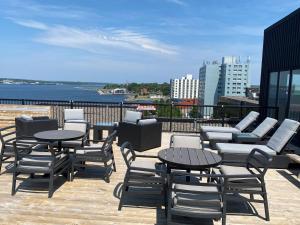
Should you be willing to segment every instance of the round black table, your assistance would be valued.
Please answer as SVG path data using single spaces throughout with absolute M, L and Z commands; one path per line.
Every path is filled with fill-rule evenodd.
M 50 131 L 45 131 L 39 132 L 34 134 L 34 138 L 40 141 L 44 141 L 53 143 L 54 142 L 58 142 L 58 149 L 61 150 L 62 142 L 62 141 L 66 141 L 79 139 L 83 137 L 85 134 L 84 132 L 72 130 L 48 130 Z
M 222 158 L 217 154 L 209 151 L 199 149 L 191 148 L 167 148 L 169 149 L 164 149 L 158 152 L 158 158 L 163 162 L 167 164 L 167 172 L 170 173 L 172 168 L 173 169 L 181 169 L 186 170 L 189 172 L 192 170 L 198 170 L 200 171 L 217 165 L 221 163 Z

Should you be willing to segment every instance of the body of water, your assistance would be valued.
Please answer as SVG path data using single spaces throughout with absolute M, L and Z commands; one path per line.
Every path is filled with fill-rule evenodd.
M 90 85 L 71 85 L 67 84 L 57 85 L 44 85 L 22 84 L 0 84 L 0 98 L 17 99 L 25 99 L 48 100 L 63 100 L 86 101 L 109 102 L 120 102 L 125 100 L 126 96 L 124 95 L 99 95 L 97 92 L 97 88 L 102 88 L 98 85 L 96 86 Z

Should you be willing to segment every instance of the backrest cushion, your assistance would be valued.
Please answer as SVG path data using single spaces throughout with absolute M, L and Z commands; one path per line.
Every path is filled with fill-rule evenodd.
M 32 120 L 34 119 L 30 116 L 24 114 L 19 117 L 25 120 Z
M 238 130 L 243 131 L 245 129 L 258 118 L 259 114 L 258 112 L 252 111 L 250 113 L 235 126 L 235 128 L 240 129 Z
M 280 126 L 276 131 L 266 145 L 275 151 L 279 153 L 283 148 L 290 140 L 297 131 L 300 125 L 300 124 L 298 121 L 287 119 L 285 119 Z
M 65 123 L 64 124 L 64 130 L 73 130 L 80 131 L 86 133 L 87 125 L 86 123 L 79 123 L 67 122 Z
M 142 113 L 140 112 L 135 111 L 131 111 L 127 110 L 125 114 L 125 117 L 123 121 L 128 123 L 132 123 L 136 124 L 138 120 L 140 120 L 142 116 Z
M 139 125 L 143 125 L 152 124 L 156 123 L 158 121 L 155 119 L 142 119 L 144 120 L 139 120 L 138 123 Z
M 256 129 L 252 131 L 252 134 L 256 135 L 256 136 L 261 138 L 265 136 L 277 123 L 278 121 L 275 119 L 268 117 L 256 128 Z
M 170 147 L 178 148 L 182 147 L 189 148 L 193 148 L 202 149 L 202 146 L 200 136 L 198 137 L 199 136 L 176 135 L 172 136 Z
M 65 121 L 70 120 L 84 120 L 84 110 L 82 109 L 65 109 L 64 112 L 64 119 Z

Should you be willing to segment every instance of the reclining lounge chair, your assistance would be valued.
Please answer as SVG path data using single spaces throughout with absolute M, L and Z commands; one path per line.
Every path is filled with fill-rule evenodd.
M 245 162 L 247 157 L 254 148 L 260 149 L 268 154 L 273 158 L 272 162 L 270 166 L 277 168 L 285 168 L 289 162 L 288 157 L 282 154 L 285 147 L 292 139 L 299 129 L 300 124 L 298 121 L 287 119 L 285 119 L 280 126 L 265 145 L 253 144 L 246 144 L 224 143 L 217 143 L 216 148 L 219 152 L 220 155 L 222 155 L 223 161 L 238 161 Z
M 259 115 L 259 113 L 254 111 L 251 111 L 248 115 L 241 120 L 235 127 L 226 127 L 208 126 L 201 126 L 200 134 L 201 133 L 202 133 L 204 138 L 207 139 L 206 134 L 208 132 L 213 132 L 232 133 L 240 133 L 246 129 L 248 127 L 255 121 L 256 121 Z
M 208 132 L 207 131 L 206 136 L 210 142 L 211 146 L 212 146 L 216 143 L 236 142 L 241 143 L 255 143 L 261 140 L 274 128 L 278 121 L 275 119 L 268 117 L 267 117 L 259 126 L 250 133 L 242 133 L 236 134 L 221 132 Z

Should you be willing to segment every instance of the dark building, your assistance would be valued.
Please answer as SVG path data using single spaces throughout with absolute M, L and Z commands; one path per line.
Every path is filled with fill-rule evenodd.
M 260 100 L 260 106 L 278 106 L 279 108 L 278 117 L 281 122 L 285 118 L 289 118 L 297 120 L 300 120 L 300 8 L 299 8 L 281 20 L 264 30 L 264 38 L 261 77 Z M 299 139 L 299 134 L 296 139 Z

